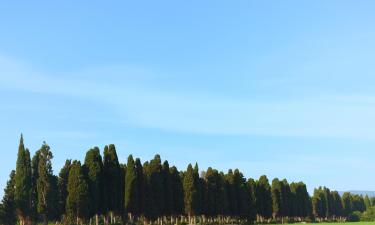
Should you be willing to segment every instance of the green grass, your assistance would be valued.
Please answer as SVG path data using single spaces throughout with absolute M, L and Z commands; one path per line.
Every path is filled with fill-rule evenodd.
M 324 223 L 314 223 L 314 225 L 375 225 L 375 221 L 373 222 L 340 222 Z M 295 225 L 299 224 L 303 224 L 301 223 L 295 223 Z M 309 223 L 308 223 L 305 225 L 313 225 Z M 283 225 L 281 224 L 276 224 L 279 225 Z

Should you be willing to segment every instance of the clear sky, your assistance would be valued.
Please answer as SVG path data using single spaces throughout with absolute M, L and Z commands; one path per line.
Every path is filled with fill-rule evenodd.
M 238 168 L 248 177 L 257 178 L 263 174 L 295 181 L 306 181 L 310 191 L 321 184 L 337 190 L 375 190 L 374 172 L 375 168 L 375 25 L 375 1 L 315 0 L 275 1 L 201 1 L 142 1 L 27 1 L 22 3 L 15 1 L 1 2 L 0 9 L 0 136 L 1 147 L 0 168 L 0 197 L 11 168 L 14 170 L 20 134 L 24 134 L 25 144 L 33 154 L 46 140 L 54 154 L 54 171 L 57 175 L 66 158 L 83 160 L 86 150 L 96 145 L 103 149 L 105 144 L 116 143 L 120 160 L 124 162 L 130 153 L 144 161 L 151 159 L 156 152 L 180 169 L 185 169 L 188 163 L 198 161 L 201 170 L 211 166 L 225 171 L 230 168 Z

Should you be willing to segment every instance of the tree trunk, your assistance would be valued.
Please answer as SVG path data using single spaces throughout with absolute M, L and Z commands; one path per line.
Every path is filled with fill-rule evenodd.
M 98 214 L 95 215 L 96 225 L 99 225 L 99 218 Z
M 43 214 L 43 223 L 44 225 L 48 225 L 48 219 L 46 214 Z

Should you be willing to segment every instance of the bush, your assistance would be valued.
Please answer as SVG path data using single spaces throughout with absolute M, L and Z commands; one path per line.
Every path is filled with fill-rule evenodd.
M 375 221 L 375 207 L 373 207 L 366 210 L 366 211 L 361 214 L 361 221 Z
M 361 218 L 361 213 L 362 212 L 356 211 L 354 212 L 348 216 L 348 221 L 351 222 L 359 222 Z

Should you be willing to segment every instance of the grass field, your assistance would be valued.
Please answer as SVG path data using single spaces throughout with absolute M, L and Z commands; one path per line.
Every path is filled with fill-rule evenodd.
M 330 223 L 313 223 L 316 225 L 375 225 L 375 221 L 373 222 L 348 222 L 342 223 L 338 222 Z M 310 225 L 310 223 L 309 223 L 305 225 Z M 279 225 L 283 225 L 281 224 L 276 224 Z M 299 223 L 294 223 L 297 224 Z

